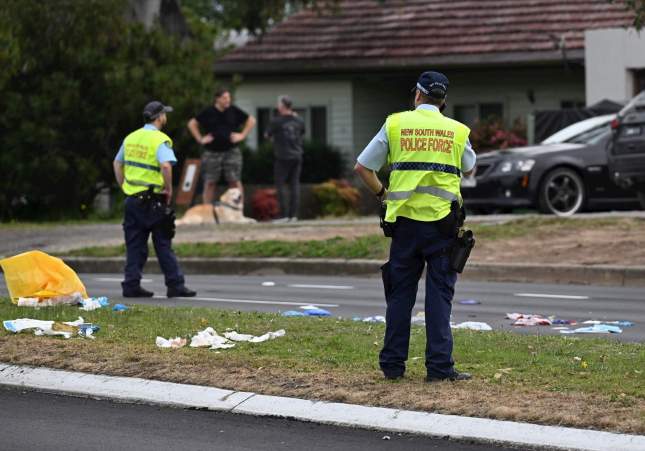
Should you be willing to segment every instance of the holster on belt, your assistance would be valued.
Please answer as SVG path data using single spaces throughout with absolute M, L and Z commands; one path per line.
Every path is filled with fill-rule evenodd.
M 472 231 L 463 228 L 466 216 L 465 208 L 456 201 L 451 202 L 451 211 L 446 217 L 440 220 L 437 224 L 441 234 L 448 238 L 454 238 L 455 242 L 449 251 L 451 270 L 462 273 L 471 252 L 475 244 L 475 239 Z
M 379 216 L 380 220 L 380 226 L 383 231 L 385 237 L 392 237 L 394 229 L 394 223 L 389 222 L 385 221 L 386 214 L 387 210 L 387 206 L 385 202 L 382 202 L 380 208 L 380 212 Z
M 166 205 L 164 209 L 163 219 L 160 224 L 160 229 L 169 240 L 173 239 L 175 235 L 176 229 L 175 221 L 176 217 L 174 209 L 170 206 Z
M 470 230 L 461 229 L 458 233 L 456 240 L 450 251 L 450 268 L 458 273 L 462 273 L 471 252 L 475 244 L 475 239 L 472 231 Z

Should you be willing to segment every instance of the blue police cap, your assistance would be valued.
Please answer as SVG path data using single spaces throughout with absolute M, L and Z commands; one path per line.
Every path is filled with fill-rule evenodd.
M 173 111 L 173 108 L 165 105 L 158 101 L 152 101 L 147 104 L 144 108 L 143 112 L 143 116 L 146 121 L 152 121 L 161 115 L 162 113 L 171 112 Z
M 421 74 L 416 85 L 412 90 L 418 89 L 424 94 L 437 99 L 442 99 L 446 96 L 449 84 L 448 78 L 442 73 L 434 71 L 426 71 Z

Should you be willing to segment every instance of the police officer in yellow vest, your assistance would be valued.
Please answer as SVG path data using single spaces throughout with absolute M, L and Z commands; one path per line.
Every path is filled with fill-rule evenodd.
M 450 323 L 451 306 L 457 275 L 450 267 L 449 251 L 456 238 L 457 207 L 461 204 L 460 183 L 461 174 L 471 172 L 475 165 L 475 154 L 470 146 L 468 127 L 443 115 L 449 82 L 445 75 L 431 71 L 422 73 L 415 87 L 415 110 L 390 115 L 381 130 L 358 157 L 355 171 L 378 198 L 386 201 L 387 208 L 385 220 L 392 230 L 392 238 L 389 261 L 382 268 L 386 297 L 386 330 L 383 348 L 379 356 L 380 366 L 386 378 L 397 379 L 404 375 L 409 346 L 411 317 L 416 298 L 418 285 L 423 269 L 427 265 L 425 307 L 426 329 L 426 359 L 427 381 L 470 379 L 471 375 L 456 371 L 452 357 L 453 344 Z M 388 191 L 381 183 L 375 173 L 387 163 L 391 169 Z
M 177 162 L 172 147 L 172 140 L 160 130 L 167 124 L 166 112 L 171 112 L 172 108 L 154 100 L 146 105 L 143 112 L 145 125 L 126 137 L 113 163 L 116 179 L 126 195 L 125 206 L 124 230 L 127 255 L 125 270 L 125 277 L 122 287 L 123 297 L 152 297 L 153 293 L 142 288 L 140 284 L 144 265 L 148 256 L 148 239 L 151 233 L 153 243 L 159 264 L 164 274 L 168 297 L 195 297 L 196 292 L 188 289 L 184 283 L 184 279 L 171 246 L 172 235 L 169 231 L 169 208 L 172 198 L 172 165 Z

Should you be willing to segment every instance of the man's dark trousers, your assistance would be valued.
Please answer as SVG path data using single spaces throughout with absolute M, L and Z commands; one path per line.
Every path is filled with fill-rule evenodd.
M 277 191 L 279 204 L 280 203 L 281 217 L 296 218 L 298 214 L 300 195 L 300 180 L 302 165 L 302 158 L 295 158 L 286 160 L 276 159 L 274 163 L 274 179 Z M 287 205 L 286 184 L 289 183 L 290 189 L 290 199 Z
M 449 267 L 449 254 L 440 250 L 449 248 L 453 243 L 453 239 L 448 239 L 440 233 L 435 222 L 423 222 L 399 217 L 395 225 L 390 251 L 390 260 L 382 267 L 386 298 L 386 330 L 383 349 L 380 354 L 379 363 L 385 375 L 389 377 L 396 377 L 404 375 L 410 340 L 411 316 L 416 299 L 418 282 L 427 263 L 425 310 L 426 328 L 426 363 L 427 375 L 431 377 L 444 377 L 450 375 L 453 371 L 452 349 L 453 345 L 450 321 L 452 302 L 457 275 Z
M 125 202 L 125 216 L 123 225 L 125 236 L 127 259 L 125 269 L 125 279 L 122 285 L 124 291 L 135 289 L 140 286 L 143 268 L 148 256 L 148 239 L 151 233 L 153 242 L 159 264 L 165 276 L 165 285 L 170 288 L 180 288 L 184 286 L 184 277 L 180 270 L 174 253 L 171 247 L 171 240 L 165 234 L 160 225 L 164 218 L 164 211 L 165 205 L 159 200 L 152 200 L 144 201 L 136 197 L 128 196 Z

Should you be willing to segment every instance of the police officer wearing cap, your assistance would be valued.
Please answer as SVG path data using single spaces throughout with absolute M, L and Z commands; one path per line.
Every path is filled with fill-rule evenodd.
M 457 275 L 450 267 L 449 252 L 456 238 L 455 206 L 459 207 L 463 203 L 460 193 L 460 178 L 462 173 L 468 174 L 474 169 L 476 157 L 468 139 L 470 131 L 468 127 L 443 115 L 449 82 L 446 76 L 438 72 L 423 72 L 413 90 L 415 110 L 390 115 L 380 131 L 358 157 L 355 171 L 367 186 L 380 199 L 386 202 L 385 222 L 392 231 L 389 262 L 382 267 L 386 301 L 386 329 L 383 348 L 379 356 L 379 363 L 386 379 L 398 379 L 404 375 L 409 346 L 412 309 L 415 303 L 418 285 L 423 269 L 427 266 L 425 307 L 426 329 L 426 359 L 427 381 L 470 379 L 470 374 L 456 371 L 452 357 L 453 342 L 450 325 L 451 306 Z M 390 166 L 389 189 L 385 189 L 375 172 L 386 164 Z
M 113 164 L 116 179 L 126 196 L 125 205 L 125 216 L 123 225 L 125 237 L 127 256 L 122 292 L 124 297 L 152 297 L 153 293 L 141 287 L 142 271 L 148 256 L 148 239 L 151 233 L 153 243 L 159 264 L 164 274 L 168 297 L 194 297 L 196 293 L 185 286 L 184 279 L 171 246 L 173 218 L 169 216 L 172 197 L 172 166 L 177 161 L 172 148 L 172 140 L 160 130 L 168 123 L 166 113 L 171 112 L 173 108 L 153 100 L 144 107 L 143 114 L 145 126 L 129 134 L 124 140 Z

